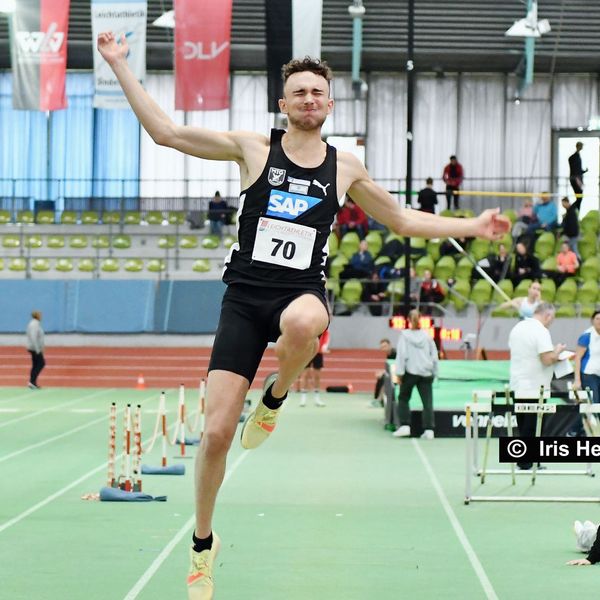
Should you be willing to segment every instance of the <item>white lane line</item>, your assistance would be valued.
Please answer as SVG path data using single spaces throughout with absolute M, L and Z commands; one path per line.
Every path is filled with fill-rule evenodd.
M 35 417 L 48 412 L 86 400 L 90 399 L 99 395 L 114 391 L 113 389 L 108 389 L 106 390 L 97 391 L 87 395 L 59 404 L 51 406 L 41 410 L 35 411 L 26 415 L 0 423 L 0 428 L 2 428 L 27 419 Z
M 24 519 L 41 508 L 45 506 L 68 491 L 75 487 L 93 475 L 102 470 L 107 468 L 108 461 L 105 462 L 85 474 L 79 478 L 18 515 L 12 519 L 0 525 L 0 533 Z M 141 402 L 142 403 L 155 397 L 155 394 L 145 397 Z M 151 438 L 151 437 L 151 436 L 142 442 L 146 445 Z M 122 454 L 115 457 L 115 463 L 121 458 Z M 168 428 L 171 429 L 177 424 L 175 423 Z
M 123 600 L 135 600 L 138 596 L 171 553 L 184 536 L 195 525 L 195 515 L 192 515 L 166 546 L 127 594 Z M 244 451 L 226 472 L 221 488 L 224 486 L 232 475 L 249 453 L 248 451 Z
M 455 532 L 482 586 L 488 600 L 498 600 L 498 597 L 486 573 L 468 539 L 446 496 L 436 475 L 429 461 L 416 440 L 412 439 L 412 443 L 418 454 L 428 474 L 432 484 Z
M 28 391 L 24 393 L 19 395 L 6 398 L 0 400 L 0 403 L 7 403 L 12 401 L 21 399 L 25 397 L 32 397 L 35 395 L 33 390 L 28 390 Z

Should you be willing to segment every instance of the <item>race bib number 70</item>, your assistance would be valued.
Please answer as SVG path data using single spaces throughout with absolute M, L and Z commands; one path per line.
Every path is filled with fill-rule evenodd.
M 304 270 L 310 267 L 317 229 L 284 221 L 260 217 L 258 223 L 252 259 L 263 262 L 300 270 Z

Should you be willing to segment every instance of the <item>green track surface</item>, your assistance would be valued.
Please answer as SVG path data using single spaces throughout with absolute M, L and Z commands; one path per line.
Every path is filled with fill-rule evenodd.
M 261 448 L 245 453 L 235 439 L 227 466 L 234 469 L 221 491 L 214 524 L 224 543 L 216 567 L 217 600 L 292 600 L 481 599 L 534 600 L 599 597 L 598 567 L 574 568 L 563 563 L 578 556 L 571 527 L 574 519 L 600 521 L 598 504 L 464 503 L 465 464 L 463 439 L 400 440 L 383 430 L 381 410 L 367 408 L 367 395 L 327 394 L 327 408 L 298 407 L 298 394 L 292 394 L 274 436 Z M 143 439 L 149 439 L 155 422 L 159 393 L 149 390 L 46 389 L 36 392 L 13 388 L 0 389 L 0 598 L 9 600 L 184 599 L 193 503 L 193 460 L 187 460 L 185 477 L 144 476 L 144 492 L 168 496 L 167 503 L 105 503 L 81 500 L 83 493 L 96 492 L 105 484 L 109 404 L 143 403 Z M 532 489 L 529 478 L 520 477 L 514 488 L 506 476 L 496 476 L 480 487 L 474 479 L 474 494 L 600 496 L 600 480 L 581 476 L 540 476 Z M 174 422 L 178 393 L 168 391 L 169 421 Z M 160 443 L 142 462 L 160 464 Z M 188 411 L 196 407 L 196 393 L 188 392 Z M 491 455 L 495 461 L 498 447 L 493 443 Z

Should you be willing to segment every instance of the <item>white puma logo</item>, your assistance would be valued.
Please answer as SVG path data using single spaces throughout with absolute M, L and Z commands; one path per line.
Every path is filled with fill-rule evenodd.
M 332 184 L 328 183 L 326 185 L 322 185 L 320 182 L 315 179 L 313 179 L 312 184 L 317 186 L 321 189 L 322 189 L 325 196 L 327 195 L 327 187 Z

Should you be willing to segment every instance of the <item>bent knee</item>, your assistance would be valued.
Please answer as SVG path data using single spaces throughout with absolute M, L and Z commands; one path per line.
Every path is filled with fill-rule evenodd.
M 202 449 L 205 454 L 214 455 L 219 455 L 227 453 L 231 445 L 235 430 L 231 431 L 217 430 L 206 430 L 202 436 Z

